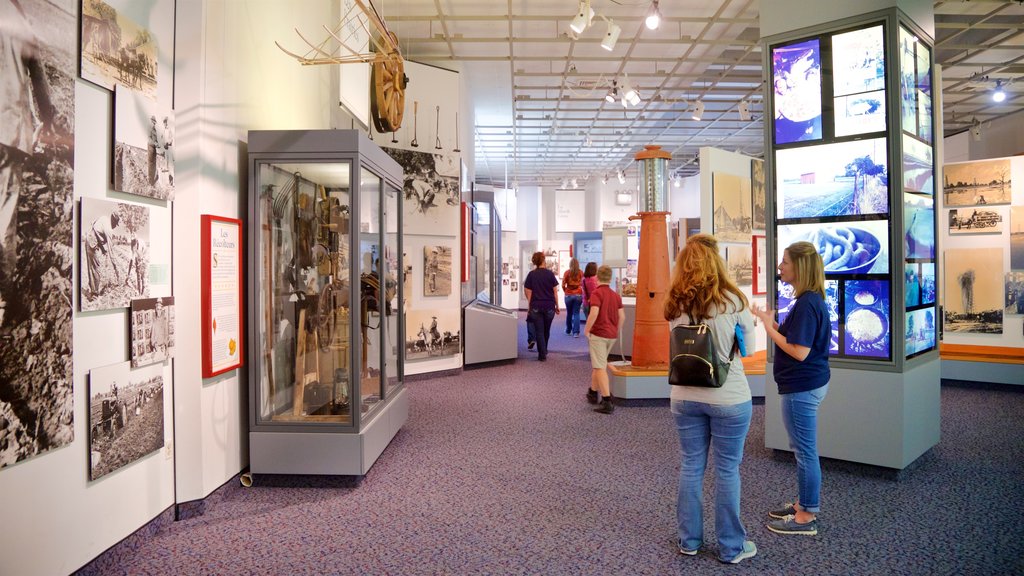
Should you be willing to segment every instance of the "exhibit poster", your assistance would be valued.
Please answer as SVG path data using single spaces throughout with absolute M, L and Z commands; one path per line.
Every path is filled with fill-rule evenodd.
M 840 293 L 839 280 L 825 280 L 825 301 L 829 312 L 831 329 L 830 354 L 834 355 L 839 353 L 839 305 Z M 797 301 L 792 286 L 781 281 L 777 281 L 777 312 L 778 322 L 781 326 Z
M 81 74 L 82 78 L 109 90 L 114 90 L 116 85 L 125 87 L 151 100 L 157 100 L 157 87 L 158 67 L 156 38 L 150 31 L 124 14 L 124 12 L 100 0 L 84 0 L 80 3 L 82 8 L 81 27 Z
M 159 106 L 156 102 L 141 97 L 131 91 L 118 86 L 115 93 L 113 188 L 117 191 L 163 200 L 174 200 L 174 135 L 175 125 L 173 112 L 168 108 Z
M 943 176 L 943 193 L 946 207 L 986 205 L 1011 203 L 1012 184 L 1010 158 L 991 160 L 945 164 Z
M 452 285 L 452 247 L 443 245 L 429 245 L 424 247 L 424 259 L 423 296 L 427 297 L 438 296 L 447 296 L 451 293 Z
M 796 43 L 772 48 L 772 70 L 774 113 L 774 142 L 776 146 L 802 141 L 815 140 L 822 138 L 822 114 L 820 42 L 817 38 Z
M 1003 270 L 1004 257 L 1002 248 L 974 248 L 970 249 L 947 249 L 944 255 L 944 327 L 947 332 L 1002 333 L 1004 301 Z
M 205 379 L 239 367 L 243 361 L 243 329 L 242 288 L 244 284 L 242 263 L 242 224 L 240 220 L 203 214 L 201 230 L 202 351 L 202 372 Z
M 935 348 L 936 340 L 935 307 L 931 307 L 907 312 L 905 318 L 905 354 L 908 358 L 915 355 Z
M 766 229 L 766 202 L 765 173 L 764 160 L 760 159 L 751 159 L 751 179 L 752 229 L 763 231 Z M 684 238 L 690 235 L 688 231 Z
M 381 148 L 403 167 L 404 174 L 403 195 L 403 233 L 455 237 L 459 229 L 461 193 L 460 188 L 460 165 L 457 154 L 437 154 L 383 147 Z
M 406 329 L 405 356 L 406 360 L 417 360 L 458 355 L 461 351 L 461 312 L 460 308 L 427 310 L 411 309 L 406 313 Z
M 1005 296 L 1004 315 L 1024 315 L 1024 271 L 1011 271 L 1005 275 Z
M 1024 270 L 1024 206 L 1013 206 L 1010 210 L 1010 266 L 1011 270 Z
M 950 235 L 981 234 L 1002 233 L 1006 228 L 1007 213 L 1004 207 L 995 207 L 989 208 L 975 207 L 973 208 L 956 208 L 949 210 L 948 219 L 948 231 Z
M 3 51 L 0 78 L 0 214 L 0 331 L 9 336 L 0 343 L 0 468 L 67 445 L 74 441 L 74 402 L 72 368 L 72 330 L 74 271 L 75 92 L 78 57 L 76 39 L 78 3 L 70 0 L 55 0 L 47 2 L 0 2 L 0 43 Z
M 808 241 L 815 245 L 824 262 L 826 275 L 843 274 L 887 274 L 889 270 L 888 245 L 888 222 L 884 220 L 863 221 L 823 224 L 816 223 L 785 225 L 778 226 L 778 259 L 781 260 L 785 248 L 796 241 Z
M 90 311 L 129 307 L 132 300 L 149 296 L 149 239 L 150 218 L 149 207 L 86 197 L 81 199 L 81 260 L 83 269 L 79 273 L 81 285 L 79 303 L 82 311 Z
M 904 277 L 904 302 L 905 308 L 911 308 L 921 305 L 921 293 L 922 289 L 920 275 L 920 267 L 918 263 L 905 264 Z
M 156 364 L 132 371 L 129 361 L 109 366 L 92 369 L 89 373 L 89 456 L 90 480 L 96 480 L 141 459 L 145 456 L 159 450 L 164 446 L 164 365 Z
M 749 178 L 718 172 L 714 172 L 712 180 L 713 210 L 713 233 L 720 242 L 730 242 L 743 243 L 749 246 L 751 239 L 751 232 L 752 220 L 750 203 L 751 199 L 751 182 Z
M 555 193 L 555 231 L 559 233 L 566 232 L 583 232 L 587 230 L 585 218 L 586 208 L 586 192 L 582 189 L 557 189 Z
M 916 136 L 926 143 L 932 143 L 932 128 L 931 117 L 932 95 L 930 64 L 931 58 L 930 49 L 902 26 L 899 32 L 900 85 L 901 126 L 903 131 Z
M 175 340 L 175 310 L 173 297 L 166 296 L 156 298 L 138 299 L 131 301 L 131 364 L 133 368 L 164 361 L 174 356 Z
M 930 195 L 934 194 L 934 176 L 933 153 L 930 146 L 911 136 L 904 133 L 902 137 L 903 149 L 903 156 L 902 160 L 903 166 L 904 192 L 916 192 Z
M 886 138 L 870 139 L 780 150 L 776 150 L 777 219 L 785 219 L 836 216 L 844 216 L 888 213 L 888 175 Z
M 932 304 L 936 303 L 936 268 L 934 262 L 921 262 L 920 266 L 921 300 L 921 305 Z
M 904 196 L 904 256 L 908 259 L 935 259 L 935 251 L 934 200 L 930 197 L 907 193 Z
M 844 338 L 843 354 L 853 357 L 869 357 L 886 359 L 890 358 L 890 301 L 889 282 L 885 280 L 845 280 Z
M 726 262 L 730 274 L 738 286 L 751 286 L 753 280 L 752 245 L 726 245 Z

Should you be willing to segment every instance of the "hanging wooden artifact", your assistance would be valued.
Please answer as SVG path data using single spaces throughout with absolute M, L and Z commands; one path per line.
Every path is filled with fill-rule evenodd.
M 440 110 L 440 106 L 436 106 L 436 120 L 435 135 L 436 133 L 435 142 L 435 149 L 440 150 L 442 149 L 441 141 L 439 135 L 439 124 Z
M 414 135 L 412 140 L 410 144 L 413 148 L 418 147 L 417 133 L 418 131 L 418 101 L 414 101 Z
M 370 0 L 353 0 L 354 8 L 344 15 L 334 29 L 323 26 L 328 35 L 321 43 L 315 44 L 309 41 L 296 29 L 296 33 L 310 49 L 302 55 L 289 51 L 276 42 L 277 47 L 303 65 L 363 63 L 371 65 L 371 114 L 374 126 L 378 132 L 397 131 L 401 126 L 404 113 L 404 99 L 408 78 L 404 73 L 404 60 L 398 45 L 397 36 L 391 31 Z M 369 39 L 373 51 L 365 51 L 358 47 L 354 48 L 349 44 L 353 39 L 351 30 L 362 30 Z

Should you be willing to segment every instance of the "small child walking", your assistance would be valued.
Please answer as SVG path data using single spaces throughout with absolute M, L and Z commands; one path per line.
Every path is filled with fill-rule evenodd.
M 620 296 L 608 286 L 612 276 L 612 269 L 604 264 L 597 269 L 597 287 L 589 296 L 590 308 L 583 334 L 588 338 L 592 371 L 590 388 L 587 393 L 587 400 L 592 404 L 600 404 L 594 411 L 605 414 L 611 414 L 614 410 L 611 398 L 607 368 L 607 362 L 610 351 L 618 336 L 619 328 L 624 322 L 625 314 Z

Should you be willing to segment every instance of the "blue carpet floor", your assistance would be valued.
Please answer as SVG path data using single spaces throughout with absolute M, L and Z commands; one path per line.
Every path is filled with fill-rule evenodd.
M 514 363 L 463 371 L 462 375 L 410 382 L 411 406 L 408 423 L 365 477 L 258 476 L 250 489 L 230 481 L 207 498 L 205 514 L 137 532 L 81 569 L 80 574 L 683 574 L 754 573 L 800 575 L 1024 575 L 1024 391 L 944 387 L 942 391 L 942 441 L 898 480 L 839 462 L 823 461 L 823 509 L 818 537 L 780 536 L 764 529 L 767 510 L 796 494 L 793 458 L 764 448 L 764 406 L 755 406 L 743 464 L 742 516 L 759 554 L 734 567 L 715 560 L 711 481 L 706 484 L 707 550 L 694 557 L 680 556 L 673 547 L 679 449 L 667 401 L 630 402 L 609 415 L 594 414 L 584 398 L 590 372 L 585 339 L 565 336 L 556 317 L 548 361 L 541 364 L 525 345 L 525 331 L 520 332 L 520 358 Z

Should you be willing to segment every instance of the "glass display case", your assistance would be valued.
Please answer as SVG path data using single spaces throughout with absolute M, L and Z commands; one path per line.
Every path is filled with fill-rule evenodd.
M 398 343 L 404 341 L 400 289 L 402 283 L 401 196 L 402 168 L 359 130 L 319 131 L 253 131 L 249 133 L 249 196 L 248 279 L 250 415 L 251 472 L 258 473 L 364 474 L 407 418 L 407 403 L 402 385 L 403 366 Z

